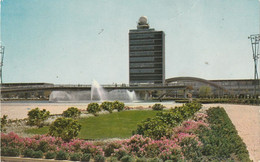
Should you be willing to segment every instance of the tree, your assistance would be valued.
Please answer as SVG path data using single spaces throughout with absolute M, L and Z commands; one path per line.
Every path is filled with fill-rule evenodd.
M 207 97 L 211 96 L 212 92 L 211 87 L 207 86 L 201 86 L 199 90 L 199 96 L 202 97 Z
M 1 129 L 0 127 L 1 132 L 5 132 L 6 131 L 5 127 L 7 123 L 7 118 L 8 116 L 7 115 L 3 115 L 3 117 L 1 119 Z
M 40 110 L 39 108 L 35 108 L 28 112 L 28 124 L 32 126 L 35 125 L 39 127 L 41 127 L 45 124 L 44 123 L 43 124 L 44 120 L 48 119 L 50 115 L 50 112 L 45 110 L 46 109 Z
M 79 118 L 81 114 L 81 112 L 78 108 L 72 107 L 68 108 L 67 110 L 63 111 L 62 115 L 65 117 L 74 118 Z
M 123 110 L 125 105 L 124 104 L 123 102 L 115 101 L 114 100 L 112 107 L 114 109 L 115 109 L 119 112 Z
M 96 116 L 97 116 L 97 114 L 100 110 L 101 112 L 100 105 L 99 107 L 98 103 L 92 103 L 88 104 L 87 110 L 89 114 L 90 113 Z
M 61 137 L 64 141 L 69 141 L 78 135 L 79 131 L 81 130 L 81 126 L 78 121 L 75 120 L 70 118 L 57 118 L 50 126 L 49 131 L 49 135 L 57 137 Z
M 104 110 L 109 111 L 109 113 L 112 113 L 113 109 L 113 103 L 111 102 L 106 101 L 102 103 L 100 107 Z

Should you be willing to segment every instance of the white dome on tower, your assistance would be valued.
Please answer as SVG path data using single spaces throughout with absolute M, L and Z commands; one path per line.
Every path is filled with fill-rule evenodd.
M 142 25 L 146 25 L 148 20 L 146 16 L 141 16 L 139 19 L 139 24 Z
M 149 29 L 149 27 L 148 20 L 146 16 L 141 16 L 139 19 L 137 27 L 139 29 Z

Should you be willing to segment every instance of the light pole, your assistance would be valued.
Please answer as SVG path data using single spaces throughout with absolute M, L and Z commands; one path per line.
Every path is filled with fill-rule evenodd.
M 1 59 L 0 62 L 1 60 L 0 65 L 0 75 L 1 79 L 0 77 L 1 81 L 1 85 L 3 81 L 2 76 L 2 69 L 3 65 L 4 53 L 4 46 L 2 46 L 2 30 L 1 17 L 1 13 L 2 9 L 1 11 L 2 3 L 3 0 L 0 0 L 0 27 L 1 25 L 0 34 L 0 55 Z
M 254 94 L 255 96 L 258 89 L 260 92 L 259 88 L 260 84 L 259 82 L 258 71 L 258 66 L 259 54 L 260 56 L 259 52 L 259 48 L 260 34 L 253 34 L 255 35 L 251 35 L 247 38 L 251 40 L 252 48 L 253 55 L 254 65 Z

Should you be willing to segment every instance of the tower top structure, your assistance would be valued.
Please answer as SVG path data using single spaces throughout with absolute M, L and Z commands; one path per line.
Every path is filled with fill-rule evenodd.
M 137 26 L 137 29 L 149 29 L 149 27 L 148 20 L 146 16 L 141 16 L 139 19 Z

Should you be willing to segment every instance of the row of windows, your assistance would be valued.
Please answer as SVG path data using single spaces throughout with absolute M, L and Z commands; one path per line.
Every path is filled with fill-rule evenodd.
M 162 67 L 162 64 L 160 63 L 130 63 L 130 68 L 143 68 L 154 67 L 158 67 L 158 68 Z
M 153 57 L 130 57 L 130 62 L 144 62 L 151 61 L 151 62 L 155 60 L 155 58 Z
M 150 69 L 130 69 L 130 73 L 132 74 L 137 73 L 162 73 L 162 70 Z
M 158 84 L 162 83 L 162 80 L 136 80 L 134 81 L 130 81 L 130 84 L 137 84 L 141 83 L 154 84 Z
M 136 52 L 130 52 L 130 56 L 148 56 L 157 55 L 161 56 L 162 54 L 163 53 L 159 51 L 155 52 L 157 51 L 138 51 Z
M 141 62 L 145 63 L 148 62 L 162 62 L 162 58 L 147 57 L 131 57 L 130 59 L 130 63 Z
M 157 46 L 151 45 L 148 45 L 144 46 L 130 46 L 130 51 L 138 50 L 142 50 L 140 51 L 145 50 L 162 50 L 162 46 L 161 45 Z
M 162 44 L 162 40 L 147 39 L 143 40 L 142 39 L 140 40 L 130 40 L 129 43 L 130 46 L 135 45 L 148 45 L 151 44 L 149 45 L 158 44 Z
M 130 50 L 153 50 L 154 48 L 154 46 L 152 45 L 147 45 L 145 46 L 130 46 Z
M 131 33 L 130 32 L 129 38 L 132 39 L 136 39 L 143 38 L 141 39 L 148 38 L 162 38 L 162 34 L 160 33 L 145 33 L 139 34 L 133 33 L 135 34 Z
M 162 76 L 130 76 L 130 81 L 139 80 L 162 80 Z

